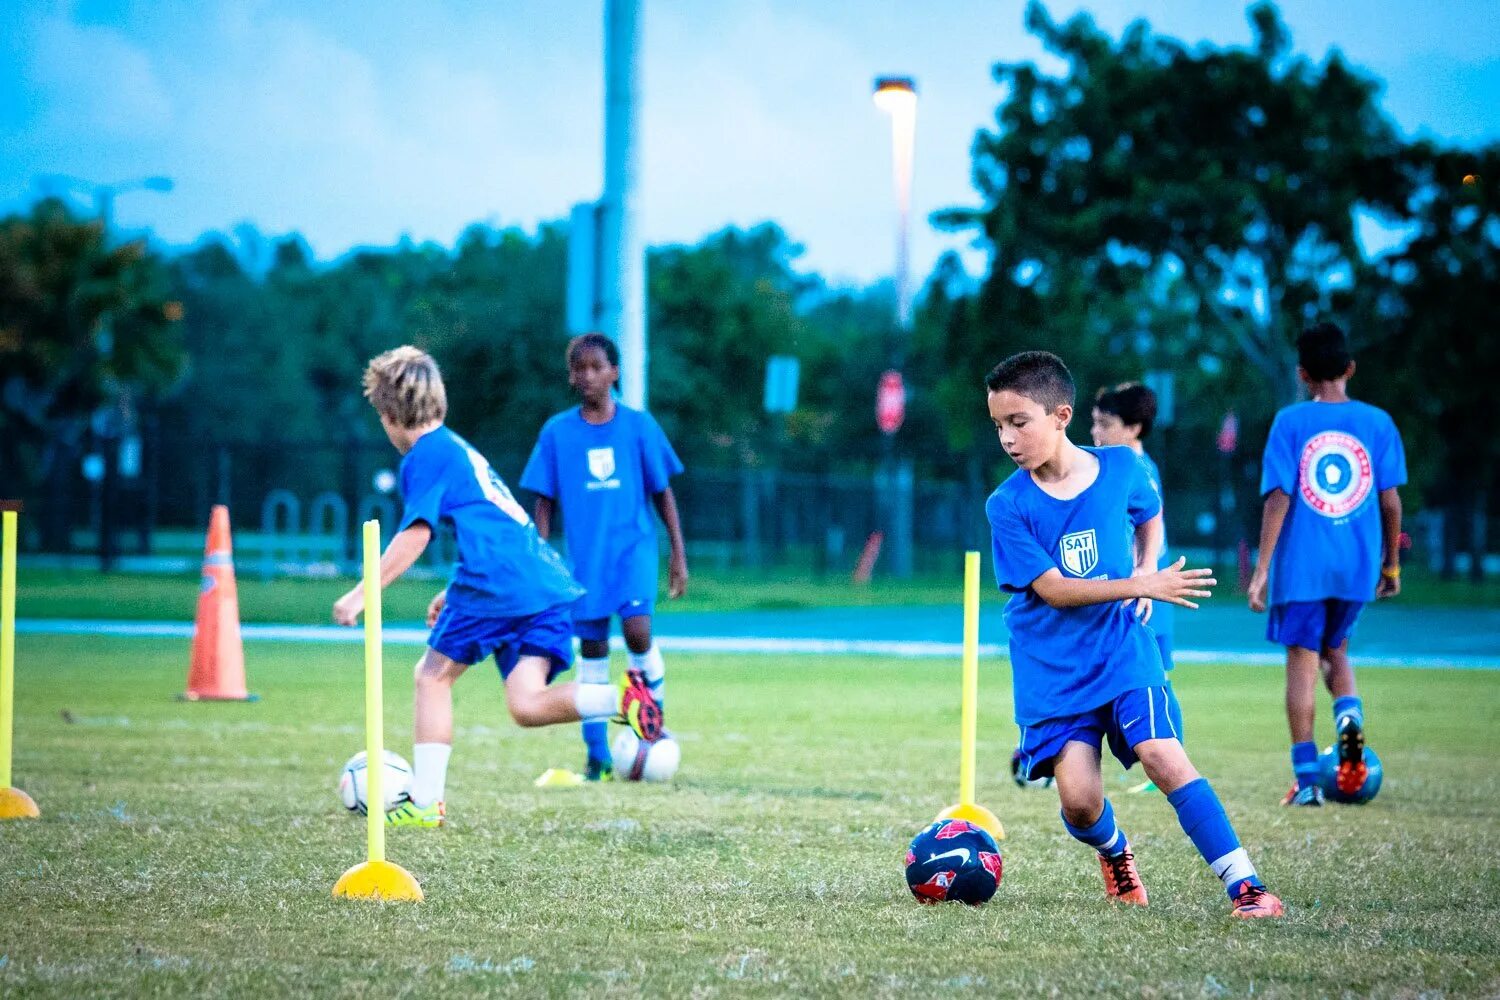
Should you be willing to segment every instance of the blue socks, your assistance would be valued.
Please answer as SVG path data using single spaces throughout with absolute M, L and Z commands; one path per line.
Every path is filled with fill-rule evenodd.
M 1336 730 L 1340 720 L 1347 716 L 1352 716 L 1362 729 L 1364 725 L 1364 721 L 1362 701 L 1359 697 L 1350 695 L 1336 698 L 1333 705 L 1333 712 Z
M 582 735 L 587 751 L 588 760 L 610 764 L 612 760 L 607 731 L 608 723 L 605 718 L 584 720 L 581 725 Z
M 1246 880 L 1257 886 L 1261 883 L 1226 814 L 1218 797 L 1207 780 L 1201 777 L 1168 794 L 1168 801 L 1176 811 L 1181 826 L 1232 898 Z
M 1073 837 L 1104 855 L 1113 856 L 1129 849 L 1129 843 L 1122 831 L 1118 828 L 1110 802 L 1106 798 L 1101 816 L 1089 827 L 1078 827 L 1073 825 L 1063 816 L 1064 826 Z
M 1318 784 L 1320 774 L 1319 755 L 1315 742 L 1294 743 L 1291 748 L 1291 762 L 1298 789 Z

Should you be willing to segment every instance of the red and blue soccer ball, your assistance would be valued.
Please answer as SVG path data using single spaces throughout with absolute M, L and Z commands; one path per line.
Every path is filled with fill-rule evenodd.
M 1383 768 L 1379 757 L 1373 749 L 1366 745 L 1363 749 L 1363 760 L 1367 770 L 1363 785 L 1355 795 L 1349 795 L 1340 790 L 1336 779 L 1338 762 L 1337 750 L 1333 747 L 1326 748 L 1319 757 L 1320 771 L 1319 782 L 1327 799 L 1334 802 L 1349 804 L 1364 804 L 1374 799 L 1380 789 L 1383 779 Z
M 921 831 L 912 841 L 906 855 L 906 881 L 915 898 L 925 905 L 954 900 L 976 906 L 993 898 L 1002 878 L 1002 857 L 994 838 L 980 827 L 963 820 L 938 820 Z

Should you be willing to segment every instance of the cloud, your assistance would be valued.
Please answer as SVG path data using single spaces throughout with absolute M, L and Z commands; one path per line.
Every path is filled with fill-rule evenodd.
M 21 18 L 15 26 L 23 35 L 26 57 L 22 66 L 22 85 L 32 106 L 41 112 L 29 126 L 61 138 L 148 138 L 166 134 L 173 122 L 173 104 L 147 51 L 117 31 L 103 26 L 75 24 L 65 16 L 53 15 L 32 19 Z

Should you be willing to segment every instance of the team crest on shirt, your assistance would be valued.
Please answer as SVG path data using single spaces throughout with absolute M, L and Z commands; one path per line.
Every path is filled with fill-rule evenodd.
M 1328 518 L 1339 518 L 1357 509 L 1369 495 L 1374 485 L 1373 465 L 1367 448 L 1359 439 L 1345 432 L 1330 431 L 1315 435 L 1304 447 L 1299 468 L 1299 491 L 1303 501 L 1314 510 Z
M 1086 577 L 1098 566 L 1098 551 L 1096 535 L 1093 529 L 1064 534 L 1060 541 L 1060 555 L 1063 568 L 1074 576 Z
M 589 490 L 605 489 L 618 489 L 621 483 L 615 478 L 616 466 L 615 453 L 613 447 L 589 448 L 587 454 L 588 467 L 593 480 L 586 485 Z

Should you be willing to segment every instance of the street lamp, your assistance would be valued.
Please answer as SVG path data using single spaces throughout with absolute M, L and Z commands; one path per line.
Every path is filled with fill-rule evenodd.
M 897 319 L 900 329 L 904 332 L 910 329 L 911 313 L 911 293 L 909 275 L 909 233 L 917 95 L 914 80 L 908 77 L 887 76 L 875 79 L 874 100 L 877 107 L 891 117 L 894 178 L 898 213 L 896 268 Z
M 88 192 L 93 198 L 97 215 L 104 228 L 104 234 L 107 241 L 112 222 L 114 201 L 118 195 L 138 190 L 144 190 L 160 193 L 169 193 L 174 189 L 174 183 L 169 177 L 157 175 L 108 184 L 101 184 L 69 175 L 48 175 L 40 179 L 44 191 L 48 188 L 65 188 Z

